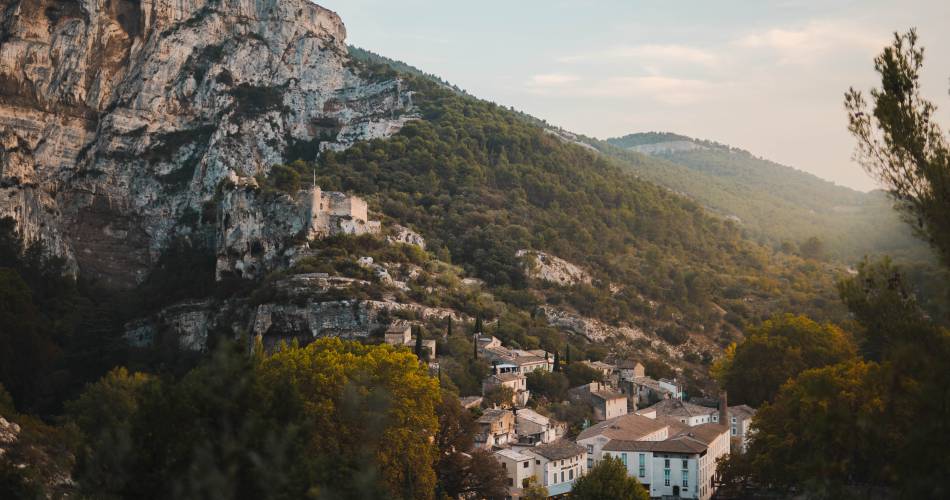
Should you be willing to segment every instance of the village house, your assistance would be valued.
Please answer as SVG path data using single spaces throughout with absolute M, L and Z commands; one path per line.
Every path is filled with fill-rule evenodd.
M 459 398 L 460 403 L 464 408 L 469 409 L 479 408 L 483 401 L 483 396 L 466 396 Z
M 713 423 L 708 423 L 686 429 L 668 439 L 660 441 L 632 441 L 616 439 L 608 441 L 602 448 L 602 458 L 611 457 L 618 458 L 626 467 L 629 475 L 637 478 L 649 491 L 651 498 L 690 498 L 706 500 L 712 497 L 715 491 L 716 460 L 730 452 L 730 433 L 728 427 Z
M 524 449 L 522 453 L 534 456 L 535 476 L 540 484 L 548 490 L 549 496 L 563 495 L 570 492 L 576 479 L 586 474 L 587 470 L 585 459 L 586 448 L 570 441 L 562 439 L 553 442 Z
M 388 328 L 384 334 L 385 343 L 396 346 L 404 346 L 413 349 L 415 348 L 416 340 L 412 335 L 412 327 L 410 323 L 406 322 L 395 322 Z M 436 360 L 436 341 L 433 339 L 422 339 L 422 348 L 427 352 L 430 360 Z
M 729 406 L 728 424 L 733 442 L 732 445 L 734 449 L 739 449 L 746 451 L 751 430 L 750 428 L 755 409 L 745 405 Z
M 635 414 L 629 414 L 598 423 L 582 431 L 577 437 L 577 443 L 585 447 L 587 467 L 591 468 L 600 460 L 602 449 L 610 440 L 635 441 L 657 441 L 667 439 L 670 434 L 670 427 L 668 423 Z
M 612 385 L 616 385 L 616 380 L 614 376 L 616 369 L 615 365 L 608 364 L 601 361 L 590 361 L 584 360 L 582 363 L 602 374 L 604 381 Z
M 664 379 L 659 381 L 647 376 L 640 376 L 633 379 L 625 384 L 629 393 L 635 401 L 638 408 L 649 406 L 664 399 L 682 399 L 682 391 L 679 385 L 674 381 Z
M 535 478 L 534 455 L 520 452 L 513 449 L 503 449 L 494 453 L 494 457 L 501 465 L 507 477 L 508 493 L 509 497 L 513 499 L 517 499 L 521 498 L 523 489 L 530 478 Z
M 607 420 L 627 414 L 628 410 L 627 398 L 622 394 L 612 389 L 604 383 L 596 382 L 592 382 L 569 390 L 569 395 L 572 402 L 579 403 L 587 403 L 592 406 L 595 420 L 600 421 Z
M 676 399 L 663 399 L 657 403 L 636 413 L 652 418 L 663 417 L 669 417 L 678 420 L 684 424 L 691 427 L 707 423 L 718 423 L 718 409 L 697 405 Z
M 548 417 L 542 415 L 531 409 L 525 408 L 515 410 L 517 441 L 519 445 L 532 445 L 552 442 L 558 438 L 557 428 L 556 423 Z
M 474 437 L 475 447 L 490 450 L 496 447 L 503 447 L 508 445 L 515 441 L 515 418 L 512 410 L 500 409 L 486 409 L 483 413 L 476 421 L 478 429 Z
M 553 371 L 553 357 L 542 350 L 529 351 L 505 348 L 493 337 L 485 340 L 482 336 L 478 341 L 478 352 L 479 356 L 489 361 L 500 373 L 515 372 L 526 374 L 539 370 Z
M 508 372 L 504 373 L 494 373 L 485 378 L 482 383 L 483 396 L 493 389 L 500 387 L 506 387 L 512 390 L 512 397 L 511 404 L 515 406 L 525 406 L 530 397 L 530 393 L 527 388 L 525 375 L 517 372 Z

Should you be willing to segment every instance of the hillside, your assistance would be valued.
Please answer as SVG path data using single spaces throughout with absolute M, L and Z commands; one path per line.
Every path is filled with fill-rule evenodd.
M 733 219 L 755 239 L 777 247 L 787 242 L 794 250 L 813 236 L 823 241 L 828 257 L 850 264 L 867 255 L 887 254 L 906 262 L 931 261 L 932 257 L 926 245 L 915 238 L 893 209 L 891 202 L 883 192 L 863 193 L 834 184 L 807 173 L 757 157 L 748 152 L 709 141 L 698 140 L 674 134 L 650 132 L 611 139 L 597 145 L 605 153 L 629 163 L 638 176 L 684 194 L 716 213 Z
M 609 350 L 628 352 L 642 359 L 679 360 L 693 382 L 703 383 L 707 366 L 720 349 L 740 337 L 744 325 L 786 310 L 803 311 L 821 319 L 842 317 L 833 284 L 843 267 L 782 252 L 746 238 L 740 226 L 707 212 L 701 204 L 629 173 L 629 161 L 604 155 L 575 139 L 567 139 L 524 114 L 469 96 L 432 76 L 345 45 L 345 28 L 336 14 L 303 0 L 223 1 L 139 4 L 141 23 L 129 23 L 128 13 L 64 7 L 52 0 L 31 3 L 9 0 L 0 5 L 19 14 L 1 26 L 0 38 L 16 61 L 36 60 L 35 64 L 0 68 L 0 139 L 11 146 L 0 158 L 0 217 L 8 217 L 25 243 L 41 243 L 61 268 L 77 273 L 79 288 L 63 287 L 65 311 L 39 309 L 36 329 L 54 356 L 29 368 L 44 373 L 78 349 L 90 356 L 105 342 L 119 359 L 102 358 L 96 365 L 138 363 L 148 369 L 177 367 L 224 340 L 259 334 L 267 347 L 292 338 L 306 343 L 323 336 L 343 336 L 373 341 L 394 317 L 412 318 L 434 335 L 450 316 L 468 325 L 480 318 L 510 345 L 554 351 L 572 344 L 575 354 Z M 590 277 L 575 283 L 546 281 L 535 269 L 541 253 Z M 316 224 L 326 199 L 350 204 L 337 221 L 358 234 L 328 236 L 326 221 Z M 86 376 L 52 388 L 36 407 L 52 411 Z M 32 272 L 22 271 L 26 301 L 47 300 Z M 449 367 L 453 384 L 471 391 L 479 385 Z M 356 221 L 352 194 L 368 202 L 369 229 L 365 207 Z M 5 265 L 16 268 L 33 261 L 23 256 Z M 113 56 L 106 64 L 98 59 L 107 48 Z M 59 70 L 69 66 L 82 74 L 70 76 Z M 15 396 L 32 393 L 25 381 Z

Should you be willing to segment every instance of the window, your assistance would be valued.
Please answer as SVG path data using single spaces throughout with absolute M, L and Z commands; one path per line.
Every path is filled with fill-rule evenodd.
M 528 468 L 529 464 L 529 463 L 530 462 L 526 461 L 524 462 L 523 463 L 523 468 Z
M 666 486 L 670 486 L 671 479 L 670 481 L 671 472 L 670 469 L 665 469 L 664 472 L 664 485 Z
M 682 476 L 682 487 L 684 488 L 688 488 L 689 484 L 688 480 L 688 476 L 689 472 L 684 463 L 684 469 L 683 467 L 681 478 Z
M 504 462 L 502 462 L 502 468 L 506 470 L 507 470 L 507 464 Z
M 733 424 L 731 428 L 731 434 L 734 436 L 738 435 L 737 434 L 737 429 L 736 425 Z
M 665 468 L 669 468 L 670 466 L 670 458 L 669 460 L 668 458 L 664 460 L 664 466 Z
M 589 454 L 593 454 L 593 445 L 589 444 L 587 446 L 587 453 Z
M 588 469 L 593 468 L 593 460 L 592 458 L 588 458 L 587 461 L 587 465 Z
M 684 459 L 683 461 L 682 459 L 682 468 L 684 469 L 688 469 L 688 460 Z
M 624 466 L 628 465 L 627 464 L 627 453 L 622 453 L 621 456 L 621 460 Z
M 645 465 L 645 455 L 644 453 L 640 453 L 639 456 L 639 465 L 640 467 L 644 467 Z
M 561 482 L 564 482 L 565 480 L 565 475 L 563 469 L 561 472 Z
M 569 474 L 568 476 L 569 480 L 573 480 L 574 478 L 574 470 L 572 469 L 569 470 Z

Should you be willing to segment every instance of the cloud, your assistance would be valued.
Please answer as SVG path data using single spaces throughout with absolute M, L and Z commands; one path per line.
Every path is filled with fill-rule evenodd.
M 631 76 L 617 76 L 595 79 L 587 79 L 565 74 L 542 74 L 531 77 L 525 84 L 527 91 L 533 94 L 551 97 L 581 97 L 607 99 L 621 99 L 640 98 L 675 106 L 689 105 L 699 101 L 712 94 L 716 84 L 705 80 L 678 78 L 656 74 Z
M 669 44 L 643 44 L 641 45 L 621 45 L 599 51 L 582 54 L 576 54 L 558 58 L 557 61 L 563 63 L 596 62 L 606 61 L 629 60 L 656 62 L 697 64 L 707 66 L 717 65 L 721 58 L 711 51 L 687 45 Z
M 821 20 L 810 22 L 799 28 L 772 28 L 761 32 L 748 34 L 734 41 L 732 45 L 739 49 L 771 51 L 779 56 L 778 62 L 784 64 L 802 64 L 809 63 L 835 52 L 858 50 L 873 54 L 888 42 L 878 34 L 846 22 Z
M 540 89 L 549 88 L 565 87 L 581 80 L 582 79 L 578 76 L 570 74 L 551 73 L 547 74 L 540 74 L 532 76 L 527 85 L 531 88 L 536 88 Z

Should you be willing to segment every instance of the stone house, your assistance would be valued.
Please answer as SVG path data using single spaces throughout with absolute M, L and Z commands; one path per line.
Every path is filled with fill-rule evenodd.
M 506 373 L 495 373 L 490 375 L 483 380 L 482 385 L 483 395 L 495 388 L 500 386 L 507 387 L 512 390 L 512 399 L 511 404 L 515 406 L 525 406 L 530 397 L 530 393 L 527 388 L 525 375 L 515 372 L 508 372 Z
M 530 408 L 515 409 L 516 427 L 516 432 L 519 445 L 531 445 L 547 443 L 554 441 L 557 437 L 557 428 L 554 422 L 550 418 L 540 414 Z
M 604 383 L 596 382 L 589 383 L 569 390 L 569 395 L 572 402 L 586 402 L 592 406 L 595 420 L 600 421 L 608 420 L 619 416 L 626 415 L 628 411 L 627 397 L 622 394 L 612 389 Z
M 500 409 L 486 409 L 483 413 L 476 421 L 478 429 L 474 437 L 475 446 L 478 448 L 491 450 L 495 447 L 503 447 L 508 445 L 515 441 L 515 418 L 512 410 Z

